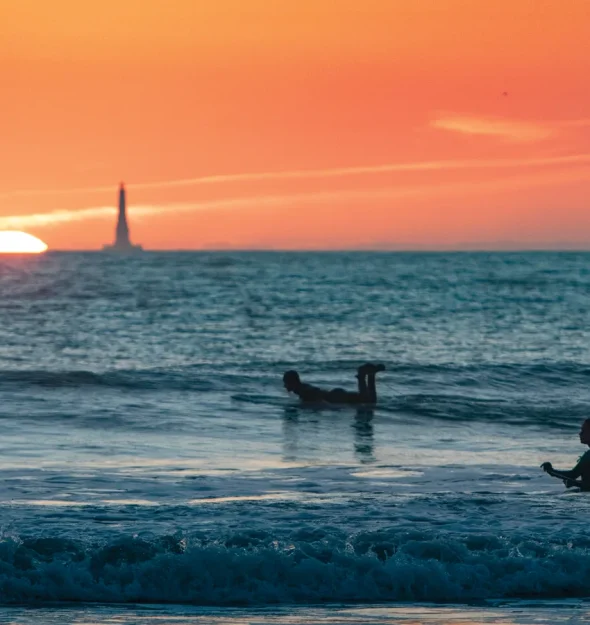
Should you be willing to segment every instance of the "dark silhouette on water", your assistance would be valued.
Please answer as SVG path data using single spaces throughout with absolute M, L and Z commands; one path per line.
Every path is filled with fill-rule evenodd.
M 103 249 L 106 251 L 119 252 L 125 252 L 125 253 L 142 251 L 142 247 L 139 245 L 133 245 L 130 240 L 126 211 L 126 191 L 123 183 L 121 183 L 119 191 L 118 212 L 118 217 L 116 231 L 115 243 L 112 245 L 105 245 Z
M 582 490 L 586 491 L 590 491 L 590 450 L 587 450 L 580 458 L 575 467 L 571 470 L 562 471 L 553 469 L 551 462 L 544 462 L 540 467 L 550 475 L 557 478 L 562 479 L 567 488 L 578 487 Z M 579 433 L 580 442 L 590 447 L 590 419 L 586 419 L 583 423 Z
M 327 391 L 302 382 L 297 371 L 293 370 L 287 371 L 283 376 L 283 382 L 287 391 L 295 393 L 304 403 L 319 403 L 324 402 L 332 404 L 376 404 L 377 400 L 375 377 L 376 373 L 385 370 L 384 365 L 368 363 L 359 367 L 357 371 L 358 387 L 358 392 L 352 392 L 337 388 Z

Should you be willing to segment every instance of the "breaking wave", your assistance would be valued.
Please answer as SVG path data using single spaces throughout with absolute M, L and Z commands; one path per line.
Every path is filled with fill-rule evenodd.
M 61 601 L 78 602 L 108 602 L 182 603 L 198 605 L 244 605 L 343 602 L 417 601 L 422 602 L 451 602 L 481 600 L 490 598 L 573 597 L 590 597 L 590 541 L 583 538 L 576 542 L 544 542 L 530 538 L 504 538 L 487 535 L 473 535 L 461 538 L 417 532 L 400 534 L 385 531 L 359 534 L 353 537 L 341 537 L 316 528 L 299 530 L 288 540 L 272 539 L 260 531 L 236 534 L 222 541 L 167 536 L 155 539 L 122 538 L 110 543 L 89 545 L 62 538 L 4 539 L 0 544 L 0 603 Z

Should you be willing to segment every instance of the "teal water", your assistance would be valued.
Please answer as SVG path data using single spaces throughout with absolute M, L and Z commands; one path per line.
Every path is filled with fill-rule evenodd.
M 539 471 L 542 460 L 568 469 L 584 450 L 576 436 L 590 400 L 590 255 L 581 253 L 479 254 L 339 253 L 149 253 L 127 258 L 98 254 L 51 253 L 35 258 L 2 258 L 0 264 L 0 513 L 0 619 L 19 623 L 31 618 L 67 622 L 200 622 L 202 618 L 242 622 L 488 622 L 525 623 L 567 615 L 584 623 L 590 564 L 586 523 L 590 500 Z M 282 371 L 295 367 L 311 383 L 354 388 L 356 367 L 369 359 L 387 364 L 378 381 L 379 405 L 371 412 L 345 407 L 305 408 L 281 388 Z

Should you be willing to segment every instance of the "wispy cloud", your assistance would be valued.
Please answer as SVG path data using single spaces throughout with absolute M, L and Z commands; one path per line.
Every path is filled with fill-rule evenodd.
M 431 127 L 438 129 L 465 134 L 491 136 L 507 141 L 518 143 L 524 143 L 541 141 L 556 136 L 564 129 L 586 127 L 590 126 L 590 119 L 562 120 L 543 122 L 525 121 L 491 117 L 483 117 L 459 114 L 441 113 L 431 122 Z
M 590 162 L 590 153 L 579 153 L 562 156 L 532 158 L 502 159 L 439 160 L 431 161 L 403 162 L 308 170 L 291 170 L 264 172 L 221 174 L 152 182 L 131 183 L 127 185 L 127 189 L 145 190 L 203 186 L 227 183 L 325 179 L 396 173 L 463 170 L 502 169 L 522 169 L 532 167 L 538 167 L 581 164 Z M 0 198 L 23 196 L 67 196 L 82 194 L 112 192 L 113 184 L 97 186 L 77 187 L 62 189 L 24 189 L 1 192 Z
M 546 139 L 554 135 L 556 131 L 552 126 L 540 123 L 494 118 L 479 117 L 464 115 L 446 115 L 437 118 L 431 122 L 431 126 L 437 129 L 472 135 L 484 135 L 497 137 L 507 141 L 516 142 L 534 142 Z
M 557 185 L 590 180 L 590 168 L 584 167 L 545 175 L 529 174 L 511 178 L 503 178 L 482 182 L 451 183 L 436 185 L 413 185 L 352 190 L 345 190 L 277 195 L 263 195 L 229 198 L 202 202 L 136 205 L 131 210 L 134 219 L 158 215 L 209 211 L 251 209 L 261 210 L 268 209 L 295 208 L 307 205 L 314 205 L 391 200 L 414 197 L 437 198 L 443 195 L 455 195 L 513 190 L 523 188 Z M 64 223 L 106 218 L 113 219 L 116 213 L 115 207 L 98 206 L 71 210 L 62 209 L 48 212 L 0 217 L 0 229 L 24 229 L 45 228 L 59 225 Z

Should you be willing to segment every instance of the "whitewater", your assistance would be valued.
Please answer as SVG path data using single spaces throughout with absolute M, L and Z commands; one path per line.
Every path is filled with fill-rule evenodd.
M 570 469 L 585 450 L 576 434 L 590 410 L 590 253 L 201 253 L 151 252 L 125 257 L 103 253 L 51 253 L 32 257 L 2 257 L 0 265 L 0 623 L 403 623 L 590 623 L 590 574 L 589 495 L 568 489 L 539 470 L 543 460 Z M 383 362 L 388 369 L 377 377 L 378 405 L 374 408 L 302 406 L 282 388 L 282 372 L 296 368 L 304 381 L 324 387 L 355 388 L 355 369 L 366 361 Z

